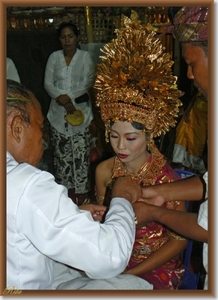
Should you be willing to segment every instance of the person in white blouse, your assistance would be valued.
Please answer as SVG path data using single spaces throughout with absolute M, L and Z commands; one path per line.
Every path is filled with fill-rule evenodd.
M 8 57 L 6 59 L 6 75 L 7 79 L 16 80 L 14 81 L 20 82 L 20 77 L 18 73 L 17 69 L 12 59 Z
M 94 63 L 89 52 L 77 48 L 79 40 L 79 29 L 71 22 L 66 23 L 62 23 L 57 30 L 58 36 L 62 49 L 54 52 L 49 56 L 45 70 L 44 87 L 51 98 L 51 101 L 47 116 L 51 126 L 51 140 L 54 151 L 54 175 L 57 182 L 66 186 L 69 192 L 72 191 L 79 197 L 88 198 L 88 194 L 91 189 L 89 177 L 91 137 L 90 130 L 90 125 L 93 118 L 92 107 L 90 97 L 88 92 L 94 83 L 95 75 L 95 70 Z M 73 126 L 66 120 L 66 115 L 75 113 L 76 109 L 82 110 L 84 117 L 83 123 Z
M 135 215 L 131 204 L 138 199 L 141 194 L 141 187 L 129 178 L 123 179 L 115 186 L 112 194 L 113 198 L 104 224 L 100 223 L 105 210 L 104 206 L 91 204 L 83 205 L 79 207 L 68 198 L 66 187 L 55 182 L 53 175 L 36 167 L 43 153 L 43 117 L 39 103 L 31 91 L 27 90 L 22 84 L 7 79 L 6 109 L 7 159 L 7 253 L 7 273 L 5 294 L 15 290 L 92 289 L 122 289 L 137 289 L 142 290 L 152 289 L 152 285 L 138 277 L 126 274 L 119 275 L 125 268 L 131 254 L 135 232 Z

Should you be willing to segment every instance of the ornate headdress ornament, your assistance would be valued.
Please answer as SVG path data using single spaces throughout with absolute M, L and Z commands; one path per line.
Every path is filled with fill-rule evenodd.
M 169 26 L 169 27 L 166 31 L 172 33 L 174 37 L 180 41 L 181 42 L 190 42 L 203 41 L 208 40 L 208 7 L 203 7 L 199 6 L 189 7 L 184 6 L 177 12 L 173 18 L 173 22 L 174 26 Z
M 100 50 L 106 55 L 100 57 L 102 62 L 97 67 L 96 79 L 94 87 L 97 91 L 96 96 L 96 105 L 100 107 L 101 117 L 106 127 L 106 135 L 110 128 L 110 121 L 115 121 L 119 120 L 132 122 L 134 121 L 143 124 L 147 130 L 155 137 L 167 132 L 171 126 L 175 126 L 177 116 L 181 102 L 178 98 L 184 94 L 181 91 L 177 90 L 176 85 L 177 77 L 173 76 L 171 68 L 173 64 L 169 54 L 164 53 L 164 48 L 161 43 L 160 39 L 155 37 L 155 30 L 150 24 L 142 25 L 136 12 L 132 11 L 131 18 L 122 15 L 121 20 L 121 28 L 115 30 L 117 37 L 107 44 Z

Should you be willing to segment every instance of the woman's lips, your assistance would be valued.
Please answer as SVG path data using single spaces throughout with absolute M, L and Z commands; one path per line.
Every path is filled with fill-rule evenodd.
M 128 157 L 128 155 L 118 153 L 117 155 L 120 159 L 124 159 Z

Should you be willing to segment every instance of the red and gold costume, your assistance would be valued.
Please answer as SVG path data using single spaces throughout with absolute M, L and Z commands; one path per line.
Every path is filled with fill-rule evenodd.
M 105 124 L 106 134 L 107 141 L 112 122 L 121 121 L 136 122 L 144 125 L 145 129 L 141 131 L 143 134 L 147 133 L 149 137 L 147 144 L 149 150 L 151 154 L 145 163 L 136 174 L 129 173 L 124 167 L 123 163 L 115 156 L 112 175 L 107 187 L 104 205 L 111 200 L 111 188 L 117 177 L 129 175 L 144 186 L 164 183 L 180 179 L 166 161 L 155 145 L 153 138 L 166 133 L 172 127 L 176 125 L 176 118 L 178 114 L 181 103 L 179 98 L 184 94 L 177 89 L 176 83 L 177 79 L 172 73 L 172 68 L 173 62 L 170 58 L 170 55 L 164 52 L 164 48 L 153 27 L 149 24 L 143 25 L 138 19 L 138 15 L 133 11 L 131 17 L 122 16 L 120 28 L 116 30 L 117 37 L 103 47 L 102 52 L 106 55 L 101 57 L 102 61 L 97 67 L 96 78 L 94 88 L 96 91 L 96 104 L 100 109 L 102 119 Z M 127 270 L 132 268 L 146 259 L 148 256 L 161 247 L 171 239 L 184 239 L 160 224 L 153 222 L 147 226 L 136 229 L 136 237 L 131 258 L 127 267 Z M 140 276 L 154 285 L 154 289 L 177 289 L 184 273 L 184 268 L 179 254 L 172 259 L 160 267 Z M 181 202 L 176 201 L 174 202 L 168 202 L 165 206 L 169 209 L 176 209 Z

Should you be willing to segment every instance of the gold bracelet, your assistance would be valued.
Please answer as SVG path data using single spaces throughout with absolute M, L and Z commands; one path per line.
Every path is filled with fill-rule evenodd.
M 105 196 L 104 198 L 104 196 L 100 196 L 96 194 L 95 193 L 96 199 L 98 204 L 101 205 L 103 204 Z
M 168 235 L 174 239 L 177 240 L 185 240 L 188 239 L 183 236 L 178 234 L 173 231 L 169 230 L 167 230 Z

